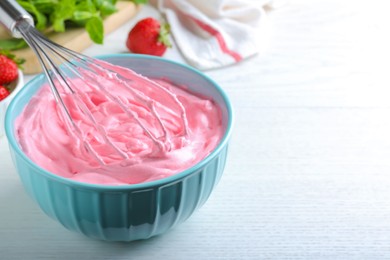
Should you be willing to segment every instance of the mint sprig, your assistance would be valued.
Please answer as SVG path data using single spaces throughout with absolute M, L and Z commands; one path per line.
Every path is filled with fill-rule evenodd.
M 17 0 L 18 3 L 28 12 L 33 16 L 36 28 L 45 33 L 53 31 L 56 32 L 63 32 L 72 27 L 84 27 L 88 33 L 91 40 L 98 44 L 102 44 L 104 39 L 104 32 L 103 19 L 117 11 L 116 5 L 117 0 L 40 0 Z M 22 39 L 13 39 L 11 40 L 0 40 L 0 48 L 8 50 L 16 50 L 26 47 L 27 45 Z M 148 0 L 130 0 L 136 4 L 144 4 L 148 2 Z

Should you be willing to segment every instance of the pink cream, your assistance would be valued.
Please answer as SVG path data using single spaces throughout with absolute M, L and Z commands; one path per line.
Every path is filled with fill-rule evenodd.
M 25 153 L 37 164 L 48 171 L 66 178 L 82 182 L 97 184 L 114 185 L 134 184 L 156 180 L 176 174 L 196 164 L 208 155 L 220 142 L 224 130 L 222 125 L 220 108 L 211 100 L 191 93 L 166 81 L 158 80 L 158 84 L 172 93 L 180 102 L 184 108 L 184 115 L 173 99 L 158 91 L 148 91 L 144 92 L 150 99 L 154 100 L 159 114 L 167 133 L 166 138 L 162 138 L 163 132 L 155 117 L 140 104 L 129 91 L 117 84 L 100 77 L 97 82 L 102 82 L 110 93 L 121 98 L 131 109 L 153 134 L 163 140 L 164 146 L 160 145 L 152 140 L 134 119 L 127 114 L 118 105 L 102 95 L 92 83 L 86 83 L 79 80 L 73 80 L 72 87 L 81 89 L 83 93 L 80 97 L 92 112 L 98 122 L 105 130 L 110 141 L 116 145 L 127 158 L 125 159 L 107 145 L 102 136 L 89 124 L 85 114 L 80 112 L 74 102 L 74 97 L 69 94 L 61 93 L 74 120 L 82 133 L 82 138 L 77 138 L 64 124 L 63 116 L 48 86 L 42 87 L 29 103 L 16 121 L 16 129 L 19 142 Z M 86 149 L 83 140 L 87 141 L 96 153 L 96 155 L 105 165 L 100 164 L 92 154 Z M 136 88 L 147 89 L 147 83 L 139 83 Z M 183 116 L 188 119 L 188 128 L 184 125 Z M 135 79 L 136 75 L 131 73 L 126 77 Z

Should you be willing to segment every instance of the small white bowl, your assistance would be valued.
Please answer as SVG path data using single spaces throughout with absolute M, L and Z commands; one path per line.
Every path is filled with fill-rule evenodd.
M 0 101 L 0 138 L 5 134 L 4 127 L 4 120 L 7 108 L 11 101 L 20 89 L 24 86 L 24 82 L 23 73 L 21 70 L 18 70 L 18 79 L 10 84 L 11 92 L 9 96 L 8 96 L 4 99 Z

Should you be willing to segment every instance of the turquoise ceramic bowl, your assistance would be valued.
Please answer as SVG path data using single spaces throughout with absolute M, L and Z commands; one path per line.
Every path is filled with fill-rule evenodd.
M 210 96 L 222 107 L 223 121 L 226 131 L 221 142 L 211 154 L 193 167 L 168 178 L 142 184 L 117 186 L 97 185 L 82 183 L 63 178 L 44 170 L 29 159 L 21 149 L 16 139 L 14 125 L 15 120 L 34 94 L 42 85 L 45 79 L 43 75 L 39 75 L 27 84 L 16 96 L 8 108 L 5 121 L 5 129 L 8 140 L 13 161 L 22 182 L 27 192 L 47 215 L 56 220 L 68 229 L 81 233 L 92 238 L 111 241 L 130 241 L 149 238 L 163 233 L 186 220 L 193 212 L 204 204 L 208 198 L 221 177 L 225 165 L 229 140 L 231 133 L 233 116 L 231 105 L 225 93 L 217 84 L 200 72 L 186 66 L 160 58 L 140 55 L 110 55 L 98 57 L 119 65 L 128 67 L 148 77 L 165 77 L 176 83 L 186 85 L 194 91 Z

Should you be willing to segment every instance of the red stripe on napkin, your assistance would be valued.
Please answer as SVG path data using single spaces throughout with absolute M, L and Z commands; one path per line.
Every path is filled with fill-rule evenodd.
M 222 51 L 227 54 L 234 58 L 236 62 L 242 60 L 242 56 L 238 53 L 228 48 L 224 38 L 223 37 L 221 33 L 217 30 L 213 28 L 209 25 L 189 15 L 186 15 L 189 17 L 194 20 L 197 25 L 201 28 L 206 31 L 210 34 L 216 38 Z

